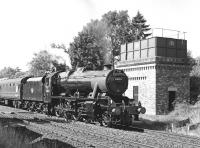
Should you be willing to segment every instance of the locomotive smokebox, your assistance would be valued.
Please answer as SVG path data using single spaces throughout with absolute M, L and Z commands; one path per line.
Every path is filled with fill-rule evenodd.
M 115 70 L 110 71 L 106 78 L 106 86 L 109 94 L 113 95 L 114 96 L 118 95 L 118 96 L 123 94 L 126 90 L 128 86 L 128 78 L 122 70 L 115 69 Z

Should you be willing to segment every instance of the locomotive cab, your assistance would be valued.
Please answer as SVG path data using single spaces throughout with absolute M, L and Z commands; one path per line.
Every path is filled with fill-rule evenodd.
M 47 101 L 51 99 L 49 99 L 51 95 L 51 78 L 50 77 L 46 77 L 45 80 L 45 84 L 44 82 L 45 86 L 45 93 L 44 91 L 45 95 L 45 99 L 48 103 L 50 101 Z
M 55 73 L 47 74 L 47 75 L 43 77 L 44 86 L 44 90 L 45 102 L 51 102 L 52 96 L 57 95 L 57 88 L 56 75 L 60 72 L 53 72 Z

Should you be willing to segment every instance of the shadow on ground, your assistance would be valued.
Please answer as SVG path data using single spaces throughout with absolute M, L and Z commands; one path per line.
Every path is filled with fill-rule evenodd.
M 168 130 L 168 129 L 170 125 L 170 123 L 163 122 L 153 121 L 146 119 L 140 119 L 140 121 L 138 122 L 134 122 L 134 120 L 132 126 L 134 127 L 146 129 L 155 130 L 165 131 Z
M 42 135 L 29 130 L 28 130 L 24 124 L 24 122 L 18 119 L 1 119 L 0 122 L 0 148 L 58 148 L 56 147 L 63 148 L 72 148 L 74 147 L 70 145 L 59 141 L 45 138 L 37 142 L 32 142 L 36 139 L 37 139 L 42 136 Z M 44 121 L 34 121 L 40 123 L 44 123 Z

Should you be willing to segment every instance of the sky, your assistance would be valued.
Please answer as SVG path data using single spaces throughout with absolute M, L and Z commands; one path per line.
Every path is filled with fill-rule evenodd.
M 151 28 L 163 28 L 177 30 L 182 32 L 186 32 L 185 37 L 188 43 L 188 50 L 192 51 L 192 56 L 195 57 L 200 56 L 200 41 L 199 37 L 200 33 L 200 22 L 199 18 L 200 10 L 200 0 L 8 0 L 0 2 L 0 70 L 4 67 L 18 67 L 24 71 L 28 70 L 28 64 L 33 57 L 33 53 L 37 53 L 41 50 L 47 50 L 52 54 L 62 56 L 68 66 L 70 62 L 68 55 L 61 50 L 57 49 L 52 49 L 50 46 L 51 43 L 64 44 L 69 48 L 69 43 L 73 41 L 73 39 L 91 19 L 101 19 L 101 16 L 109 11 L 119 10 L 128 10 L 128 13 L 131 18 L 135 16 L 139 10 L 144 16 Z M 172 35 L 177 35 L 175 31 Z

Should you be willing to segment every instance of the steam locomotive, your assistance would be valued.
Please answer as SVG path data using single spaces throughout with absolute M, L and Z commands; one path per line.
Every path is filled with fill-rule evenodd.
M 129 98 L 123 95 L 126 90 L 128 86 L 128 78 L 125 73 L 121 70 L 117 69 L 111 70 L 109 65 L 105 65 L 104 70 L 98 71 L 89 70 L 86 68 L 79 68 L 75 71 L 70 70 L 63 72 L 52 72 L 47 74 L 42 77 L 28 77 L 13 79 L 8 79 L 0 80 L 0 97 L 1 101 L 7 105 L 28 110 L 42 112 L 50 115 L 63 116 L 67 119 L 71 119 L 80 120 L 88 122 L 93 122 L 97 121 L 102 125 L 110 126 L 114 124 L 119 124 L 128 125 L 132 124 L 133 118 L 138 121 L 138 115 L 141 113 L 145 113 L 146 109 L 140 105 L 142 104 L 137 105 L 131 102 Z

